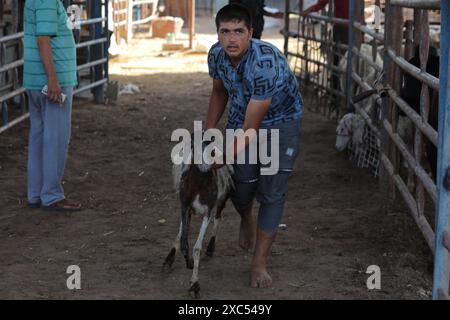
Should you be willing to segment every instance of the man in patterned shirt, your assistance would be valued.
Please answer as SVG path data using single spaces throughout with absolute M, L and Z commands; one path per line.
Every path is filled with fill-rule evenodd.
M 261 128 L 270 130 L 279 129 L 279 169 L 275 175 L 263 175 L 264 166 L 258 158 L 258 164 L 234 164 L 235 191 L 231 195 L 232 201 L 241 218 L 239 245 L 246 250 L 252 250 L 255 243 L 255 249 L 251 267 L 250 286 L 255 287 L 268 287 L 273 282 L 266 269 L 267 258 L 281 220 L 287 189 L 288 177 L 293 168 L 299 149 L 300 120 L 303 109 L 302 101 L 295 76 L 290 70 L 287 61 L 281 52 L 271 44 L 252 38 L 251 16 L 247 9 L 239 5 L 227 5 L 217 13 L 216 22 L 219 42 L 212 47 L 208 56 L 209 73 L 213 79 L 213 85 L 207 118 L 204 124 L 205 129 L 215 128 L 229 102 L 227 129 L 243 129 L 245 133 L 249 133 L 250 140 L 258 138 L 257 133 L 251 134 Z M 252 214 L 253 202 L 255 198 L 260 204 L 257 226 Z M 236 157 L 240 150 L 235 140 L 227 153 L 227 157 Z M 245 146 L 247 154 L 250 142 L 246 139 Z M 215 164 L 212 168 L 219 168 L 221 164 Z
M 73 35 L 67 23 L 68 18 L 64 7 L 60 0 L 26 0 L 24 12 L 24 58 L 23 85 L 27 90 L 30 115 L 30 123 L 28 165 L 28 204 L 32 209 L 41 207 L 45 210 L 62 211 L 76 211 L 81 209 L 81 204 L 73 203 L 65 199 L 64 192 L 61 184 L 66 160 L 71 128 L 71 117 L 73 88 L 77 85 L 77 79 L 76 50 Z M 48 89 L 45 96 L 41 91 L 45 85 Z M 62 93 L 66 96 L 64 102 Z

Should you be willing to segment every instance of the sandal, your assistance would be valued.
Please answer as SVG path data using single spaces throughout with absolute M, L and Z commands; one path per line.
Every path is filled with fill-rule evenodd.
M 72 203 L 68 201 L 65 199 L 58 201 L 47 206 L 42 205 L 42 209 L 49 211 L 62 211 L 69 212 L 78 211 L 82 210 L 81 204 L 77 203 Z

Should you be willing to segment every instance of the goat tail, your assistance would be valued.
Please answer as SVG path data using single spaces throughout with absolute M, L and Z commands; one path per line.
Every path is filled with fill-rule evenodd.
M 226 199 L 228 195 L 231 190 L 235 189 L 234 180 L 233 181 L 234 170 L 232 166 L 233 165 L 225 165 L 217 170 L 216 172 L 218 191 L 218 199 Z

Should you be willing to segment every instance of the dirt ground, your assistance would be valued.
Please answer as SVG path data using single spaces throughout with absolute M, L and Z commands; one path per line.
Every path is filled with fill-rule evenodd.
M 0 299 L 187 299 L 191 270 L 186 269 L 182 256 L 178 253 L 171 273 L 161 273 L 161 266 L 176 235 L 180 216 L 178 201 L 172 186 L 170 153 L 174 143 L 169 141 L 172 131 L 177 128 L 193 129 L 193 121 L 205 119 L 211 84 L 207 71 L 206 54 L 180 53 L 171 55 L 159 51 L 162 40 L 152 40 L 145 34 L 140 34 L 127 53 L 111 61 L 111 80 L 139 85 L 141 92 L 133 95 L 121 95 L 117 105 L 96 105 L 85 99 L 76 99 L 74 104 L 72 136 L 64 183 L 67 198 L 82 202 L 85 208 L 82 212 L 70 214 L 49 213 L 26 207 L 26 164 L 28 123 L 24 122 L 0 136 Z M 387 201 L 380 196 L 377 181 L 365 170 L 356 168 L 343 153 L 334 150 L 335 123 L 307 109 L 304 114 L 301 154 L 290 180 L 290 189 L 282 223 L 287 225 L 287 229 L 280 229 L 269 260 L 269 269 L 274 281 L 269 289 L 254 289 L 249 287 L 249 267 L 251 255 L 240 250 L 237 243 L 239 219 L 230 202 L 224 212 L 224 219 L 214 258 L 201 260 L 199 275 L 203 299 L 431 299 L 432 255 L 400 199 L 386 213 L 382 208 Z M 381 268 L 381 290 L 368 290 L 366 270 L 372 264 Z M 67 290 L 68 265 L 78 265 L 81 269 L 81 290 Z M 266 39 L 282 46 L 281 38 L 273 29 Z M 193 244 L 200 221 L 194 217 L 191 232 Z M 215 40 L 212 32 L 198 35 L 209 41 Z

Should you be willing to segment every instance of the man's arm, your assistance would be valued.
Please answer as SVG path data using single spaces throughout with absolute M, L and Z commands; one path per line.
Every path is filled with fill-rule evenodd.
M 231 158 L 233 158 L 246 148 L 255 137 L 256 133 L 260 126 L 262 121 L 267 113 L 272 100 L 271 96 L 270 98 L 263 100 L 257 100 L 251 99 L 247 107 L 243 128 L 244 134 L 250 129 L 254 129 L 250 132 L 249 139 L 245 139 L 244 143 L 237 143 L 237 139 L 242 139 L 246 136 L 236 137 L 232 149 L 227 152 L 231 152 Z
M 325 7 L 328 4 L 329 0 L 319 0 L 319 1 L 316 5 L 312 6 L 306 10 L 300 13 L 301 16 L 305 16 L 311 13 L 311 12 L 315 12 L 319 11 Z
M 41 0 L 39 1 L 35 1 L 35 25 L 37 40 L 37 45 L 39 49 L 40 59 L 47 75 L 48 84 L 48 99 L 56 103 L 61 103 L 61 90 L 58 81 L 55 69 L 55 65 L 53 59 L 51 44 L 51 37 L 58 36 L 58 1 L 50 0 Z
M 61 89 L 59 85 L 57 76 L 53 60 L 52 49 L 51 50 L 50 37 L 48 36 L 39 36 L 37 42 L 39 49 L 41 60 L 48 78 L 48 99 L 56 103 L 61 103 Z
M 270 17 L 279 19 L 283 19 L 284 17 L 284 13 L 280 11 L 274 12 L 270 12 L 266 10 L 265 9 L 264 7 L 263 11 L 263 15 Z
M 213 79 L 213 87 L 212 92 L 210 98 L 208 112 L 206 120 L 204 124 L 205 129 L 215 128 L 217 124 L 222 116 L 226 107 L 228 100 L 228 93 L 221 80 Z

